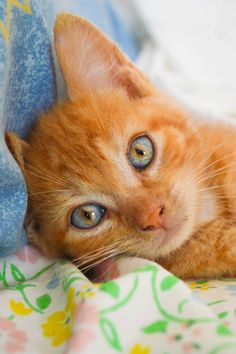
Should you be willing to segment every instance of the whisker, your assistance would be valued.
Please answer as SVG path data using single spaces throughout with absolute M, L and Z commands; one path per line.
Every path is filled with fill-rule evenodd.
M 223 198 L 228 199 L 232 197 L 236 197 L 236 196 L 235 192 L 234 194 L 230 194 L 229 196 L 224 193 L 220 194 L 221 193 L 216 193 L 215 190 L 213 195 L 212 193 L 212 198 L 222 197 Z
M 231 153 L 224 156 L 216 160 L 209 164 L 205 167 L 198 172 L 200 173 L 195 174 L 195 177 L 197 177 L 210 167 L 215 165 L 216 163 L 220 162 L 229 157 L 235 154 L 236 154 L 236 151 L 235 151 L 231 152 Z
M 196 178 L 200 173 L 201 175 L 201 167 L 204 166 L 205 166 L 205 164 L 208 160 L 218 149 L 224 145 L 226 144 L 224 143 L 220 143 L 216 148 L 215 146 L 208 148 L 204 150 L 202 150 L 202 153 L 205 153 L 207 151 L 212 150 L 214 151 L 210 151 L 210 152 L 204 159 L 200 161 L 199 165 L 197 167 L 190 176 L 190 178 L 197 173 Z M 190 157 L 192 158 L 188 161 L 191 162 L 195 156 L 196 151 L 193 151 L 193 152 Z M 202 142 L 200 145 L 200 148 L 204 143 L 206 142 Z
M 115 252 L 109 255 L 108 256 L 96 261 L 92 264 L 90 264 L 81 268 L 78 269 L 83 272 L 93 268 L 97 265 L 108 259 L 112 257 L 117 256 L 122 254 L 122 252 Z
M 109 256 L 109 255 L 114 253 L 115 252 L 122 253 L 127 250 L 130 244 L 130 242 L 125 241 L 125 244 L 123 240 L 121 240 L 114 243 L 112 243 L 107 247 L 95 250 L 88 256 L 87 254 L 81 256 L 77 258 L 72 260 L 75 265 L 82 266 L 87 264 L 91 264 L 91 261 L 101 259 L 102 257 Z
M 67 184 L 63 183 L 62 182 L 55 179 L 51 179 L 44 176 L 42 176 L 33 172 L 28 169 L 27 172 L 28 173 L 35 176 L 36 177 L 37 177 L 43 180 L 55 183 L 62 185 L 66 185 Z
M 213 186 L 206 188 L 202 188 L 204 189 L 197 190 L 197 194 L 198 193 L 205 191 L 214 189 L 221 188 L 236 186 L 236 184 L 223 184 L 221 185 Z
M 235 169 L 229 169 L 228 171 L 228 168 L 234 165 L 236 165 L 236 162 L 233 163 L 229 165 L 227 165 L 210 173 L 203 176 L 203 178 L 197 181 L 196 184 L 200 184 L 202 182 L 211 178 L 213 178 L 219 175 L 221 175 L 225 173 L 230 173 L 236 171 L 236 167 Z
M 43 179 L 48 177 L 48 180 L 53 182 L 56 181 L 59 183 L 61 183 L 63 185 L 67 185 L 67 181 L 62 178 L 61 178 L 57 175 L 50 174 L 49 171 L 45 171 L 36 167 L 32 165 L 28 165 L 27 168 L 27 172 L 31 173 L 32 174 L 36 174 L 34 175 L 40 178 L 44 178 Z
M 81 257 L 85 258 L 85 257 L 93 255 L 98 253 L 99 252 L 106 250 L 110 250 L 110 249 L 123 244 L 124 242 L 124 240 L 120 240 L 116 241 L 111 243 L 112 244 L 106 245 L 95 250 L 93 250 L 89 252 L 84 255 L 77 257 L 79 258 L 74 258 L 73 261 L 75 261 L 79 259 L 81 259 Z
M 97 260 L 98 256 L 100 258 L 106 256 L 107 256 L 114 253 L 115 250 L 114 249 L 110 249 L 112 250 L 108 251 L 94 255 L 94 256 L 87 259 L 84 259 L 80 261 L 73 261 L 73 263 L 77 265 L 82 266 L 85 264 L 87 264 L 94 260 L 96 258 Z

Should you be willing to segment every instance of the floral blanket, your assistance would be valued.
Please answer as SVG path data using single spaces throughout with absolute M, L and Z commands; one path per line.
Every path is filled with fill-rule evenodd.
M 73 265 L 63 260 L 54 261 L 45 259 L 34 248 L 26 246 L 13 255 L 1 260 L 0 269 L 0 281 L 1 285 L 0 296 L 1 301 L 0 316 L 0 353 L 58 354 L 63 353 L 73 354 L 77 353 L 104 354 L 122 353 L 136 354 L 229 353 L 236 353 L 236 287 L 235 280 L 199 281 L 186 284 L 156 264 L 142 259 L 125 258 L 104 263 L 96 272 L 101 282 L 91 282 Z
M 0 0 L 0 221 L 0 255 L 6 257 L 0 259 L 0 353 L 15 354 L 73 354 L 77 353 L 92 354 L 165 354 L 202 353 L 214 354 L 223 353 L 236 354 L 236 306 L 235 302 L 236 288 L 235 280 L 207 281 L 192 282 L 185 284 L 156 264 L 140 259 L 121 259 L 104 263 L 97 270 L 97 281 L 90 281 L 74 266 L 68 262 L 60 260 L 54 261 L 47 260 L 34 249 L 28 246 L 23 247 L 14 255 L 8 256 L 25 243 L 26 239 L 22 227 L 27 199 L 23 177 L 6 147 L 4 139 L 4 130 L 11 130 L 25 136 L 36 118 L 38 112 L 50 107 L 57 95 L 62 96 L 63 92 L 55 77 L 56 63 L 53 59 L 52 40 L 52 27 L 56 13 L 61 10 L 72 11 L 90 19 L 121 45 L 131 57 L 135 59 L 136 48 L 113 9 L 114 1 L 104 0 L 77 1 L 67 0 Z

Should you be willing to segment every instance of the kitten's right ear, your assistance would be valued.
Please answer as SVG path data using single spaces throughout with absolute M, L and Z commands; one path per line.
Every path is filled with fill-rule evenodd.
M 24 155 L 26 151 L 29 147 L 29 144 L 28 144 L 14 133 L 9 133 L 9 132 L 5 134 L 5 140 L 8 147 L 14 158 L 18 164 L 23 174 L 24 174 Z
M 81 93 L 99 90 L 120 89 L 132 99 L 142 98 L 150 95 L 156 91 L 149 81 L 133 64 L 111 40 L 88 21 L 77 16 L 65 13 L 63 13 L 57 16 L 54 30 L 55 38 L 55 44 L 60 65 L 67 85 L 68 93 L 71 98 L 75 98 L 81 95 Z

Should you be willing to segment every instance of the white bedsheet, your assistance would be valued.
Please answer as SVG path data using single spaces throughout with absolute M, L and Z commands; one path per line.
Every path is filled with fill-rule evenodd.
M 188 109 L 196 113 L 203 115 L 208 119 L 213 118 L 221 119 L 232 118 L 236 120 L 236 2 L 231 0 L 149 0 L 145 1 L 139 0 L 131 0 L 150 35 L 150 41 L 148 45 L 145 41 L 145 47 L 137 64 L 151 77 L 158 87 L 165 90 L 172 95 Z

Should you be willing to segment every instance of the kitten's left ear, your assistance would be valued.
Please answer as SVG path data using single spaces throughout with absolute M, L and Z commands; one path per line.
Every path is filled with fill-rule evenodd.
M 57 18 L 54 30 L 55 36 L 55 44 L 60 64 L 67 86 L 69 95 L 72 99 L 78 97 L 82 93 L 97 90 L 122 89 L 130 98 L 135 99 L 151 95 L 155 90 L 148 80 L 132 63 L 119 49 L 114 43 L 93 25 L 89 22 L 77 16 L 61 13 Z
M 15 134 L 13 133 L 6 133 L 5 136 L 6 143 L 8 147 L 14 158 L 18 164 L 23 174 L 24 174 L 24 155 L 25 151 L 29 148 L 29 145 L 23 140 Z

